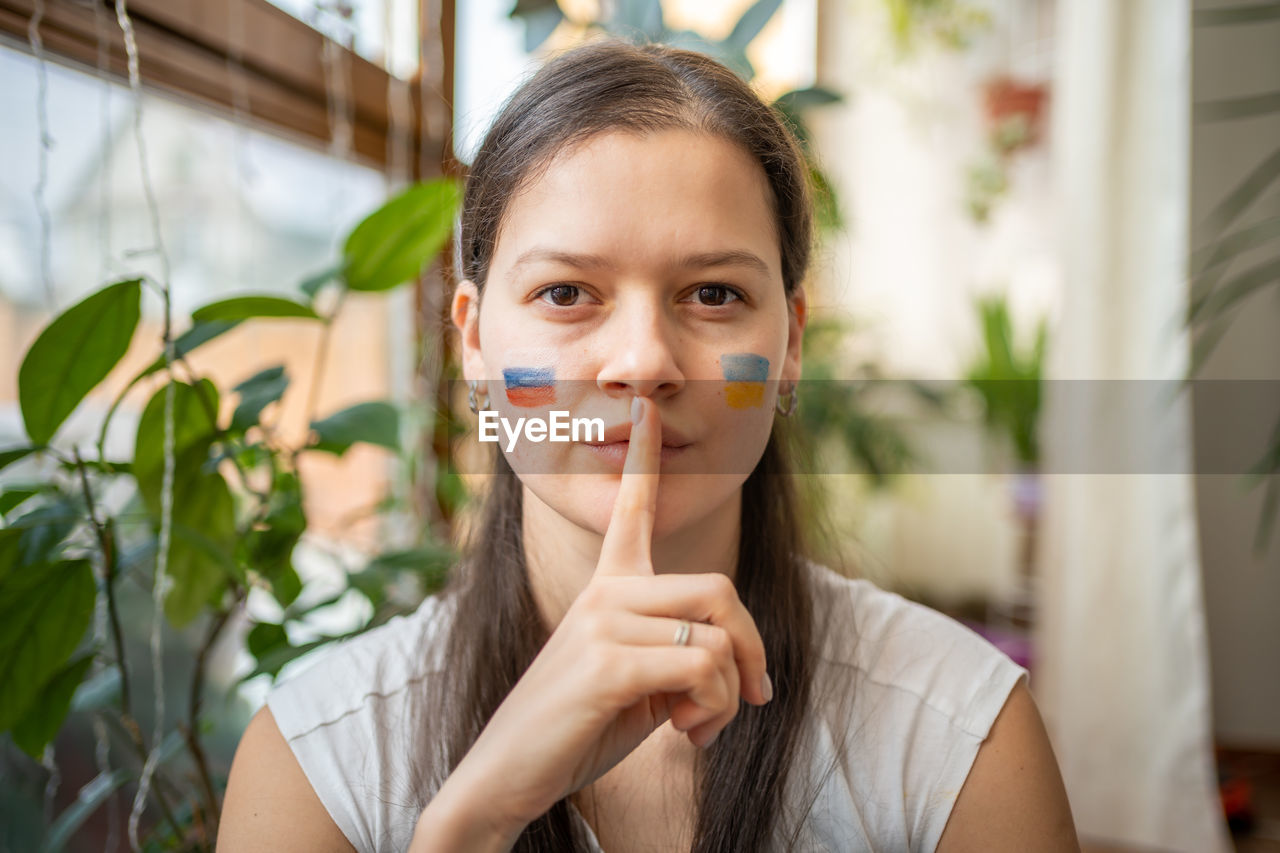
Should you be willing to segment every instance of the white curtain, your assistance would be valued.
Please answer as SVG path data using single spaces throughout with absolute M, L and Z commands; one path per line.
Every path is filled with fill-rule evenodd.
M 1229 850 L 1213 766 L 1208 659 L 1193 492 L 1189 409 L 1185 397 L 1168 400 L 1169 385 L 1132 380 L 1174 380 L 1185 372 L 1189 344 L 1178 322 L 1186 301 L 1185 255 L 1188 241 L 1190 0 L 1059 0 L 1052 141 L 1064 281 L 1062 315 L 1048 355 L 1045 438 L 1045 499 L 1040 554 L 1038 661 L 1033 685 L 1062 768 L 1081 838 L 1198 853 Z M 1118 467 L 1127 459 L 1139 466 L 1138 474 Z

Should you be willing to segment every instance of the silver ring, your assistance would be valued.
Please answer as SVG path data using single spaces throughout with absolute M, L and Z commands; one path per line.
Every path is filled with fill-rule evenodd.
M 684 646 L 688 644 L 691 633 L 691 623 L 686 620 L 681 620 L 676 630 L 673 643 L 678 646 Z

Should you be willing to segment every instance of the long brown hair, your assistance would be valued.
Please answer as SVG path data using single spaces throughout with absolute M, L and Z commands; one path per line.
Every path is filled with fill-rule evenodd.
M 553 57 L 512 95 L 486 135 L 468 173 L 457 248 L 458 274 L 483 291 L 509 200 L 544 172 L 554 157 L 604 131 L 625 131 L 641 135 L 665 129 L 684 129 L 716 135 L 737 144 L 759 162 L 768 180 L 787 296 L 800 287 L 810 260 L 813 224 L 807 167 L 794 137 L 779 116 L 730 70 L 702 54 L 656 45 L 637 46 L 611 39 L 592 42 Z M 694 851 L 746 851 L 771 848 L 776 838 L 793 847 L 801 815 L 787 814 L 789 770 L 800 750 L 811 692 L 814 614 L 804 560 L 786 420 L 778 418 L 760 461 L 744 483 L 736 587 L 763 637 L 776 693 L 763 708 L 744 703 L 735 719 L 700 756 Z M 465 557 L 443 595 L 456 609 L 443 650 L 445 666 L 433 688 L 427 725 L 438 726 L 428 786 L 437 786 L 452 772 L 549 637 L 530 588 L 522 537 L 522 485 L 499 451 L 485 501 Z M 522 851 L 587 850 L 581 824 L 563 799 L 525 829 L 515 848 Z

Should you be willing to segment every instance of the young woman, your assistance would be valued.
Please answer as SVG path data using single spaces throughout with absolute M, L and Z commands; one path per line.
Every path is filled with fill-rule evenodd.
M 940 614 L 815 564 L 803 557 L 785 435 L 800 375 L 812 222 L 805 164 L 787 127 L 736 75 L 701 54 L 601 40 L 552 59 L 512 97 L 488 133 L 469 173 L 459 243 L 461 280 L 451 303 L 474 409 L 514 420 L 559 410 L 602 421 L 605 434 L 562 443 L 503 438 L 481 520 L 451 586 L 407 616 L 354 639 L 275 690 L 246 730 L 231 772 L 219 839 L 223 850 L 418 851 L 1077 850 L 1076 838 L 1059 772 L 1022 670 L 977 635 Z

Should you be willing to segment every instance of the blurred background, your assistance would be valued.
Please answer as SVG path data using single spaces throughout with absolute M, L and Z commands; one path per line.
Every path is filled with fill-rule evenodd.
M 274 680 L 308 664 L 307 655 L 410 610 L 442 582 L 484 479 L 460 477 L 450 458 L 471 429 L 445 320 L 454 187 L 504 99 L 548 54 L 607 34 L 698 49 L 727 62 L 790 122 L 804 143 L 819 204 L 819 248 L 806 285 L 812 307 L 798 417 L 812 443 L 804 480 L 826 513 L 810 521 L 822 560 L 964 620 L 1026 667 L 1064 773 L 1080 836 L 1090 850 L 1280 851 L 1280 542 L 1280 310 L 1280 3 L 1195 0 L 147 0 L 0 0 L 0 613 L 4 687 L 28 685 L 0 710 L 0 849 L 212 849 L 220 798 L 238 735 Z M 109 283 L 142 279 L 138 324 L 77 406 L 36 435 L 33 389 L 76 385 L 75 358 L 37 366 L 41 330 Z M 143 469 L 173 381 L 180 450 L 194 429 L 181 402 L 201 378 L 216 388 L 197 467 L 204 516 L 227 522 L 203 539 L 181 550 L 160 548 L 163 510 Z M 440 232 L 422 274 L 359 278 L 361 238 L 388 226 L 365 217 L 421 181 L 441 189 L 413 210 Z M 15 578 L 35 564 L 83 571 L 87 598 L 74 610 L 40 610 Z M 162 552 L 184 604 L 157 615 L 156 565 Z M 62 653 L 35 652 L 30 640 L 59 618 L 70 626 Z M 147 373 L 174 337 L 182 365 Z M 87 329 L 97 307 L 58 327 Z

